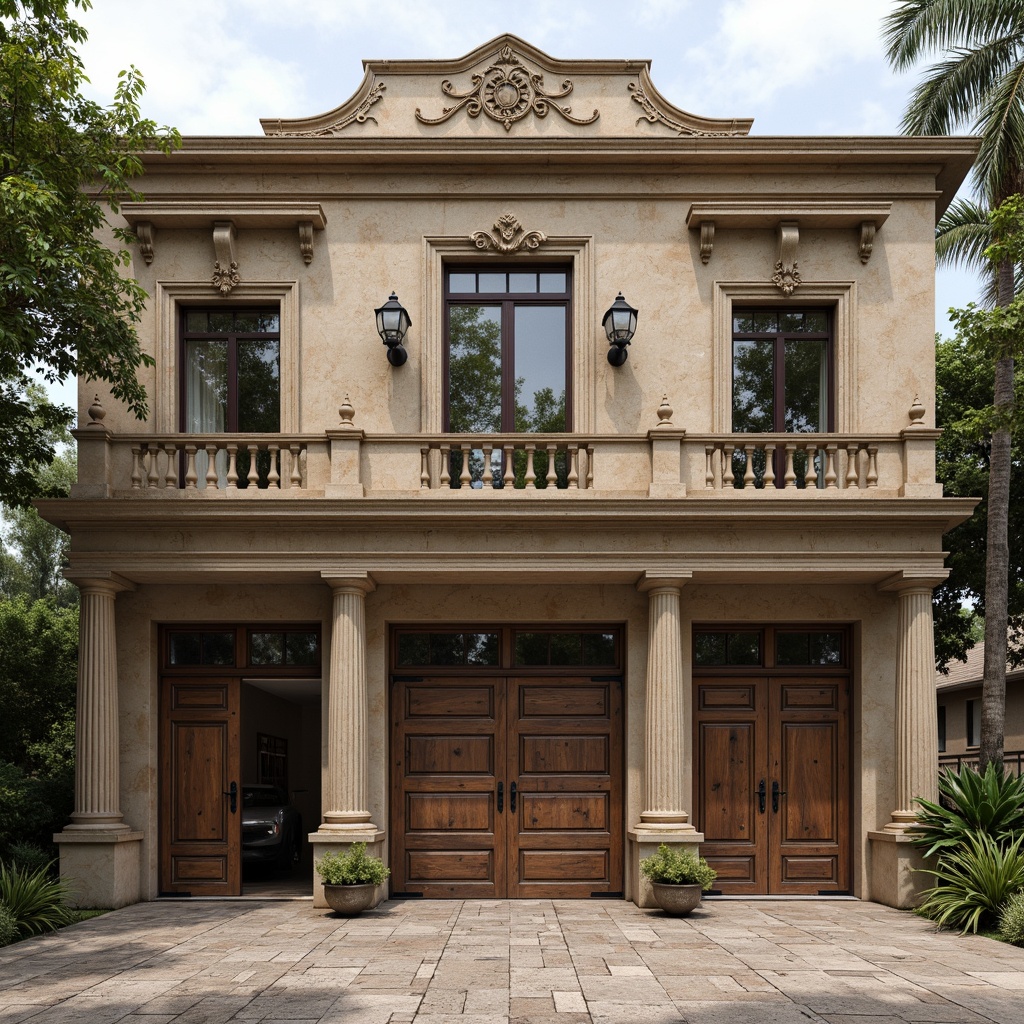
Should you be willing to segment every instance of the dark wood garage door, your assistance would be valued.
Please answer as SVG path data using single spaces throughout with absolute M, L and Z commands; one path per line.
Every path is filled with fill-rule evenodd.
M 421 893 L 431 898 L 566 898 L 621 891 L 623 866 L 622 745 L 622 681 L 585 678 L 459 678 L 395 681 L 392 690 L 392 891 Z
M 813 895 L 847 891 L 850 885 L 849 824 L 849 678 L 733 678 L 695 679 L 696 787 L 698 828 L 706 836 L 700 852 L 719 873 L 715 888 L 727 894 Z

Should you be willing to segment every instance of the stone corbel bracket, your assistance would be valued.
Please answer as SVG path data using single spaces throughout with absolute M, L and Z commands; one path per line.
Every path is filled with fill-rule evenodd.
M 236 245 L 238 231 L 263 228 L 291 228 L 297 231 L 300 255 L 306 265 L 313 261 L 315 232 L 326 229 L 326 217 L 319 203 L 283 201 L 279 202 L 258 200 L 214 202 L 170 199 L 150 202 L 127 202 L 121 205 L 121 213 L 138 238 L 141 255 L 148 265 L 154 261 L 156 228 L 167 229 L 212 228 L 215 253 L 216 286 L 226 295 L 239 282 L 231 276 L 239 272 Z M 222 227 L 218 234 L 218 225 L 233 224 L 234 232 Z
M 876 234 L 891 214 L 892 202 L 849 200 L 809 200 L 801 201 L 779 200 L 712 200 L 692 203 L 687 214 L 687 227 L 700 233 L 699 256 L 705 266 L 711 260 L 716 239 L 720 239 L 720 228 L 759 228 L 775 230 L 779 237 L 779 253 L 773 280 L 787 296 L 800 284 L 796 256 L 800 228 L 855 229 L 858 233 L 858 255 L 862 264 L 866 264 L 872 255 Z

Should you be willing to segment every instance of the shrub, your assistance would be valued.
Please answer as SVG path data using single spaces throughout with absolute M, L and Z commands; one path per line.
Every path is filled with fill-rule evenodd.
M 936 869 L 925 871 L 939 879 L 939 884 L 923 893 L 918 912 L 944 926 L 977 932 L 980 924 L 993 925 L 1008 898 L 1024 888 L 1024 835 L 1004 847 L 988 833 L 980 832 L 976 834 L 968 833 L 961 845 L 940 855 Z
M 640 868 L 643 874 L 653 882 L 668 884 L 700 884 L 702 891 L 709 891 L 718 874 L 703 858 L 699 858 L 687 850 L 671 849 L 665 844 L 660 844 L 656 853 L 640 862 Z
M 365 842 L 353 843 L 347 854 L 327 853 L 314 865 L 324 885 L 335 885 L 382 884 L 391 873 L 379 857 L 367 855 Z
M 16 919 L 10 909 L 2 902 L 0 902 L 0 947 L 5 946 L 15 941 L 19 936 L 19 930 Z
M 972 834 L 984 833 L 1003 845 L 1024 831 L 1024 777 L 1005 776 L 990 763 L 983 775 L 966 765 L 957 772 L 945 768 L 939 775 L 939 790 L 944 802 L 937 804 L 921 799 L 917 801 L 921 809 L 918 823 L 911 832 L 915 842 L 929 856 L 955 850 Z
M 1006 941 L 1014 945 L 1024 947 L 1024 890 L 1009 897 L 1000 914 L 999 927 L 1001 937 Z
M 32 871 L 13 864 L 0 864 L 0 902 L 6 906 L 15 919 L 20 937 L 29 936 L 56 929 L 74 920 L 72 912 L 64 905 L 69 893 L 69 886 L 63 882 L 49 877 L 48 866 Z
M 10 863 L 28 871 L 36 871 L 42 869 L 49 869 L 53 862 L 49 854 L 37 845 L 27 842 L 12 842 L 8 847 L 7 858 Z

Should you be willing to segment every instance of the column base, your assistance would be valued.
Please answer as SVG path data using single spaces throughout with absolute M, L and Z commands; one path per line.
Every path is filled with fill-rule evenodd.
M 365 842 L 368 854 L 384 858 L 386 833 L 370 823 L 360 829 L 350 826 L 342 828 L 322 825 L 319 831 L 308 835 L 308 840 L 314 851 L 314 868 L 312 884 L 313 908 L 328 908 L 328 904 L 324 896 L 323 885 L 315 869 L 315 862 L 326 853 L 346 854 L 354 843 Z M 388 882 L 376 888 L 372 905 L 374 907 L 387 898 L 388 892 Z
M 889 906 L 900 909 L 912 908 L 920 902 L 921 893 L 932 885 L 931 877 L 920 872 L 927 865 L 922 853 L 898 823 L 891 823 L 879 831 L 869 831 L 871 865 L 869 887 L 871 900 Z
M 650 823 L 641 823 L 628 830 L 627 873 L 630 900 L 640 908 L 656 908 L 660 905 L 655 901 L 650 881 L 639 870 L 640 861 L 656 853 L 659 845 L 663 843 L 675 847 L 683 847 L 699 857 L 699 845 L 704 839 L 704 835 L 688 824 L 673 826 Z
M 60 878 L 71 886 L 70 906 L 80 909 L 115 909 L 140 901 L 141 845 L 144 835 L 142 831 L 121 830 L 101 831 L 97 828 L 77 829 L 72 827 L 53 836 L 53 841 L 59 846 Z

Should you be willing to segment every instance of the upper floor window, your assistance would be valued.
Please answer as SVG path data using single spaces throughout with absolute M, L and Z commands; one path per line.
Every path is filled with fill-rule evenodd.
M 183 372 L 180 415 L 183 430 L 192 433 L 275 433 L 280 431 L 280 317 L 278 309 L 222 309 L 214 310 L 185 310 L 182 315 L 181 343 Z
M 445 430 L 457 433 L 537 432 L 558 433 L 570 429 L 571 415 L 570 344 L 570 275 L 567 267 L 528 267 L 521 265 L 514 269 L 449 267 L 445 275 L 445 383 L 446 389 Z
M 824 310 L 763 309 L 759 310 L 734 310 L 732 344 L 732 431 L 738 433 L 827 433 L 833 429 L 832 352 L 829 311 Z

